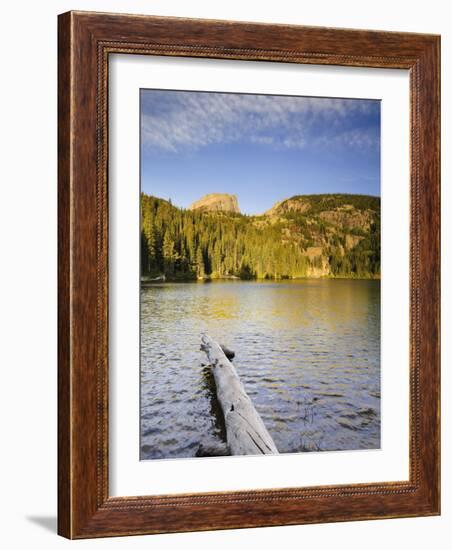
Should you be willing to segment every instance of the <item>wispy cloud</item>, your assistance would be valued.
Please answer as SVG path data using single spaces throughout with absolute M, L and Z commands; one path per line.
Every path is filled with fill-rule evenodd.
M 375 127 L 370 127 L 366 128 L 356 128 L 332 134 L 326 134 L 315 139 L 315 144 L 328 146 L 335 144 L 339 146 L 362 149 L 369 148 L 374 149 L 380 147 L 380 139 L 379 128 Z
M 195 150 L 213 144 L 241 142 L 280 149 L 303 149 L 309 146 L 326 146 L 338 148 L 374 148 L 379 146 L 379 128 L 374 122 L 380 108 L 376 101 L 339 99 L 235 94 L 146 90 L 142 92 L 142 115 L 141 122 L 143 145 L 147 148 L 176 152 L 187 149 Z

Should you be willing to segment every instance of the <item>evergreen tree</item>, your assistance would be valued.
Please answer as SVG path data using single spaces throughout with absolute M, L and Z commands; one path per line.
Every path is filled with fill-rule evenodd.
M 202 249 L 201 247 L 198 247 L 196 255 L 196 269 L 197 277 L 200 278 L 204 278 L 205 276 L 205 270 L 204 259 Z
M 162 253 L 163 251 L 163 266 L 165 275 L 170 277 L 174 275 L 175 271 L 175 264 L 176 258 L 175 247 L 175 243 L 170 234 L 168 230 L 167 230 L 164 235 Z

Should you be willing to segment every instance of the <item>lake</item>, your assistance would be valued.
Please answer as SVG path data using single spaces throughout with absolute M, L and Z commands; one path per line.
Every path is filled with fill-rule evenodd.
M 245 387 L 281 453 L 371 449 L 380 448 L 380 280 L 307 279 L 287 282 L 225 281 L 156 284 L 141 289 L 141 459 L 181 458 L 194 456 L 199 446 L 215 445 L 225 441 L 223 421 L 216 398 L 214 381 L 205 355 L 200 349 L 200 337 L 203 332 L 235 351 L 234 365 Z

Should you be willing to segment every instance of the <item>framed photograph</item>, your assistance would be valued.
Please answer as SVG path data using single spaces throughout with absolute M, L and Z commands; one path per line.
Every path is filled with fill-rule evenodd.
M 67 539 L 432 515 L 440 514 L 439 366 L 440 258 L 439 36 L 429 35 L 80 12 L 59 15 L 59 136 L 58 195 L 59 215 L 58 530 Z

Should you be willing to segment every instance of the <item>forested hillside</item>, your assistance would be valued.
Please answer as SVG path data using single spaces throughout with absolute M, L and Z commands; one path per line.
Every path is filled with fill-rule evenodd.
M 141 259 L 142 275 L 153 277 L 164 275 L 169 280 L 181 280 L 234 277 L 245 279 L 280 279 L 322 276 L 376 278 L 380 273 L 380 199 L 376 197 L 340 194 L 295 196 L 279 203 L 261 216 L 248 216 L 233 212 L 179 209 L 165 200 L 141 194 Z

